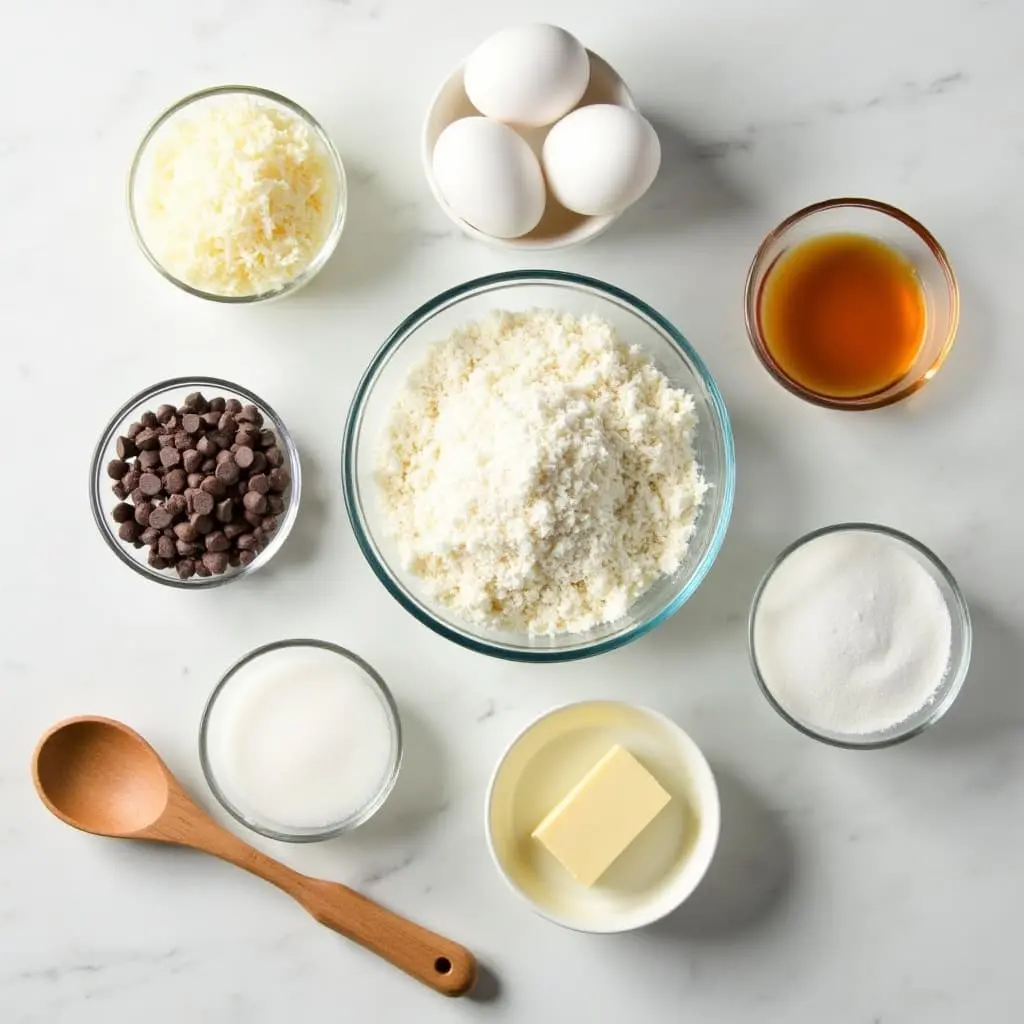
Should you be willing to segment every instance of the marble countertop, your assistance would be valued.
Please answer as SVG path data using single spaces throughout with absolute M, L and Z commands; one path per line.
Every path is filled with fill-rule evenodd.
M 288 1017 L 366 1022 L 657 1021 L 778 1024 L 1011 1024 L 1021 1018 L 1017 929 L 1024 914 L 1024 609 L 1018 382 L 1024 377 L 1019 246 L 1024 233 L 1023 7 L 1013 0 L 695 0 L 624 5 L 606 0 L 337 0 L 104 0 L 91 4 L 39 0 L 6 9 L 0 172 L 5 211 L 0 259 L 0 421 L 3 439 L 3 607 L 0 654 L 0 1013 L 3 1024 L 268 1023 Z M 398 319 L 443 287 L 525 262 L 463 239 L 433 204 L 418 163 L 419 124 L 434 86 L 477 41 L 501 26 L 540 18 L 566 25 L 621 72 L 663 137 L 664 168 L 651 193 L 593 245 L 528 261 L 594 275 L 637 293 L 679 325 L 710 364 L 735 422 L 739 468 L 736 514 L 717 566 L 683 611 L 642 641 L 600 659 L 551 668 L 510 665 L 457 649 L 415 622 L 383 591 L 359 555 L 344 512 L 337 465 L 343 420 L 360 371 Z M 207 806 L 195 745 L 200 710 L 219 673 L 248 648 L 286 635 L 315 635 L 355 648 L 392 684 L 408 729 L 407 762 L 395 793 L 378 818 L 349 838 L 304 848 L 258 843 L 299 869 L 341 880 L 473 948 L 488 968 L 477 999 L 446 1002 L 322 927 L 262 882 L 199 855 L 94 839 L 61 826 L 37 804 L 27 769 L 33 742 L 52 720 L 78 713 L 110 714 L 138 727 Z M 505 889 L 487 857 L 481 816 L 487 779 L 504 745 L 532 717 L 555 704 L 590 696 L 627 697 L 672 714 L 705 749 L 720 779 L 724 817 L 721 851 L 706 881 L 682 911 L 644 932 L 610 938 L 571 934 L 536 917 Z M 962 698 L 939 727 L 898 749 L 864 754 L 827 749 L 790 730 L 761 699 L 748 669 L 744 635 L 750 593 L 773 554 L 803 530 L 848 518 L 879 521 L 915 534 L 947 561 L 968 595 L 976 627 L 976 658 Z M 317 281 L 297 297 L 263 309 L 221 308 L 176 292 L 135 251 L 124 212 L 124 174 L 140 132 L 159 110 L 194 87 L 246 80 L 294 96 L 326 123 L 351 173 L 351 215 L 338 253 Z M 744 272 L 762 234 L 799 205 L 837 194 L 867 194 L 908 208 L 946 245 L 960 277 L 964 310 L 958 345 L 934 383 L 905 405 L 867 415 L 834 414 L 800 403 L 772 383 L 750 353 L 740 309 Z M 268 570 L 225 590 L 188 594 L 153 586 L 120 566 L 99 539 L 85 501 L 91 444 L 113 408 L 145 383 L 188 371 L 236 378 L 270 399 L 297 436 L 308 481 L 297 530 Z

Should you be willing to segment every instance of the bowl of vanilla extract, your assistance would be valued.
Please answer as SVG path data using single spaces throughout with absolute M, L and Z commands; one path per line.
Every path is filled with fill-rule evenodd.
M 791 215 L 764 238 L 752 262 L 746 283 L 745 318 L 752 345 L 763 366 L 781 385 L 800 398 L 825 407 L 844 410 L 868 410 L 899 402 L 924 386 L 942 366 L 955 340 L 959 316 L 959 292 L 953 269 L 941 245 L 921 223 L 895 206 L 866 198 L 837 198 L 810 205 Z

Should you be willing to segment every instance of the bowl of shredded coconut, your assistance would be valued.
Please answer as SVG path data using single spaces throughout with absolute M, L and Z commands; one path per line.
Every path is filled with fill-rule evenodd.
M 666 319 L 634 296 L 598 280 L 552 271 L 513 271 L 474 280 L 436 296 L 402 322 L 375 356 L 358 387 L 346 425 L 342 470 L 346 505 L 361 550 L 386 589 L 415 617 L 445 637 L 479 652 L 520 661 L 565 661 L 609 651 L 644 634 L 678 610 L 703 580 L 721 547 L 731 512 L 735 482 L 734 444 L 720 391 L 696 352 Z
M 143 254 L 164 277 L 192 295 L 227 303 L 249 303 L 288 295 L 312 279 L 333 253 L 343 229 L 347 204 L 346 181 L 341 159 L 323 127 L 298 104 L 274 92 L 250 86 L 218 86 L 189 95 L 162 113 L 148 130 L 130 167 L 128 186 L 128 205 L 132 229 Z

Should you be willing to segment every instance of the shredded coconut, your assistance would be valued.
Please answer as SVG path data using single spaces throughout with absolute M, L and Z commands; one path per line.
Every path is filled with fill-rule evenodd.
M 326 151 L 309 126 L 289 110 L 252 96 L 208 98 L 174 116 L 155 135 L 140 171 L 140 228 L 150 250 L 165 269 L 188 285 L 210 293 L 228 296 L 257 295 L 277 290 L 301 273 L 321 250 L 333 221 L 336 201 L 332 168 Z
M 423 362 L 412 370 L 390 416 L 378 474 L 387 533 L 396 542 L 403 568 L 420 578 L 425 591 L 471 624 L 538 635 L 578 632 L 618 619 L 658 577 L 676 571 L 687 549 L 706 486 L 691 445 L 697 422 L 693 397 L 671 384 L 640 349 L 622 344 L 611 325 L 597 316 L 577 317 L 549 310 L 521 313 L 495 312 L 431 346 Z

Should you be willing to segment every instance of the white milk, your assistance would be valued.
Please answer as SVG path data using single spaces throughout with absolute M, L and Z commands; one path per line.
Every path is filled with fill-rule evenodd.
M 223 687 L 212 708 L 207 727 L 206 750 L 212 774 L 230 803 L 254 823 L 282 831 L 318 829 L 336 825 L 359 813 L 377 797 L 394 772 L 397 745 L 386 701 L 373 680 L 359 664 L 330 650 L 313 647 L 284 647 L 267 652 L 240 668 Z

